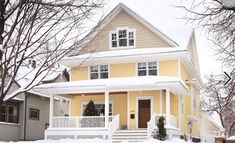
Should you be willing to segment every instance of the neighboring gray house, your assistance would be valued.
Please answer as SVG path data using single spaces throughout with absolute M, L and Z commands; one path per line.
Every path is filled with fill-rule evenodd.
M 23 93 L 14 98 L 7 102 L 0 105 L 0 141 L 8 141 L 29 140 L 33 140 L 44 139 L 44 130 L 48 127 L 49 123 L 49 96 L 40 94 L 32 91 L 28 91 L 30 92 Z M 71 100 L 59 97 L 61 98 L 55 98 L 54 110 L 55 116 L 65 116 L 69 114 L 69 109 L 70 101 Z M 61 71 L 53 73 L 53 75 L 46 77 L 43 81 L 43 83 L 67 81 L 69 80 L 69 76 L 66 70 Z M 21 87 L 21 83 L 18 82 L 13 84 L 12 88 L 10 89 L 10 93 Z

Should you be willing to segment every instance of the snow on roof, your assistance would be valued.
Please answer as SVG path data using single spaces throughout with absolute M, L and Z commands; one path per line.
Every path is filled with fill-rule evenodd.
M 66 57 L 61 61 L 65 60 L 74 59 L 81 59 L 94 58 L 113 57 L 128 56 L 139 55 L 155 53 L 160 53 L 175 52 L 186 51 L 187 49 L 179 47 L 173 47 L 175 48 L 169 47 L 159 47 L 157 48 L 144 48 L 132 49 L 116 50 L 104 51 L 91 53 L 85 54 L 80 55 L 71 57 Z
M 18 74 L 17 72 L 16 80 L 19 85 L 23 88 L 27 86 L 32 80 L 35 76 L 40 68 L 40 67 L 33 68 L 31 67 L 25 66 L 21 66 L 19 69 Z M 37 77 L 35 81 L 35 82 L 46 81 L 54 80 L 56 78 L 63 72 L 64 68 L 57 67 L 59 68 L 53 68 L 50 70 L 46 70 L 40 74 L 41 75 Z
M 235 141 L 235 135 L 231 136 L 226 139 L 230 141 Z
M 120 62 L 126 62 L 127 59 L 131 60 L 135 62 L 135 58 L 140 59 L 138 58 L 149 60 L 154 60 L 150 58 L 152 58 L 156 59 L 156 58 L 160 59 L 161 58 L 165 59 L 170 58 L 177 58 L 178 55 L 183 52 L 187 52 L 187 49 L 179 47 L 177 47 L 171 48 L 173 47 L 162 48 L 158 47 L 160 48 L 141 48 L 133 49 L 115 50 L 105 51 L 90 53 L 80 55 L 76 56 L 68 57 L 63 58 L 60 62 L 60 64 L 70 67 L 75 66 L 73 65 L 88 64 L 88 65 L 95 64 L 100 64 L 97 62 L 104 64 L 106 60 L 106 62 L 113 62 L 111 63 Z M 172 55 L 174 54 L 175 56 Z M 129 61 L 128 62 L 132 62 L 130 61 Z M 118 61 L 117 59 L 118 57 Z
M 91 93 L 108 91 L 113 92 L 121 91 L 142 90 L 148 90 L 152 89 L 153 90 L 170 88 L 173 92 L 184 94 L 188 94 L 188 88 L 182 80 L 177 77 L 157 76 L 144 76 L 142 77 L 133 77 L 117 78 L 101 79 L 91 80 L 87 80 L 68 82 L 64 82 L 48 84 L 39 85 L 33 89 L 35 91 L 44 93 L 48 94 L 65 94 L 86 93 Z

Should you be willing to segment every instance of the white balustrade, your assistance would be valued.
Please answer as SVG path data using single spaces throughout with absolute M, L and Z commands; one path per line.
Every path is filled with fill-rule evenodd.
M 70 116 L 68 117 L 53 117 L 53 121 L 52 126 L 54 128 L 90 128 L 101 127 L 105 127 L 105 116 Z M 113 116 L 109 116 L 109 121 L 110 123 L 113 119 Z
M 112 120 L 113 121 L 109 123 L 109 133 L 110 131 L 109 135 L 109 139 L 111 139 L 116 130 L 120 129 L 119 128 L 119 121 L 120 123 L 119 118 L 119 114 L 115 116 L 114 116 Z

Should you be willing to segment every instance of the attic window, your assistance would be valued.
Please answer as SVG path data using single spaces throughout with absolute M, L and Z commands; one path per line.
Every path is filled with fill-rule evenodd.
M 115 31 L 111 31 L 110 34 L 110 48 L 131 48 L 135 47 L 135 31 L 134 29 L 122 28 L 117 28 L 117 30 Z

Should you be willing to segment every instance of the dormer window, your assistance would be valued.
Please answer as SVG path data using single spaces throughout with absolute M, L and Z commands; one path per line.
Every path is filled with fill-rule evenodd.
M 135 47 L 135 31 L 134 29 L 124 28 L 117 28 L 117 30 L 115 31 L 111 31 L 110 34 L 110 48 L 131 48 Z

